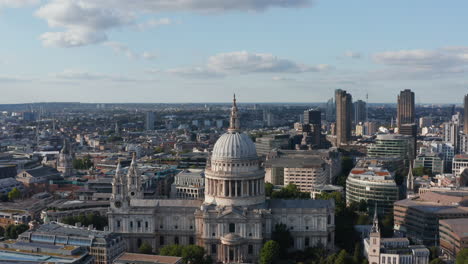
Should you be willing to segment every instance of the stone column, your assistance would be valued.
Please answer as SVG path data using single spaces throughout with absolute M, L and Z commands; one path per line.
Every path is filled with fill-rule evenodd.
M 235 184 L 235 193 L 234 191 L 235 195 L 234 196 L 238 197 L 239 196 L 238 189 L 238 182 L 236 179 Z

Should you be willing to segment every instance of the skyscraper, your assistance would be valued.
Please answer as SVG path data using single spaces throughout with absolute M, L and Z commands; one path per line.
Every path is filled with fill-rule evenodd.
M 334 100 L 335 99 L 331 98 L 327 101 L 326 108 L 326 121 L 331 122 L 335 121 L 335 109 L 336 111 Z
M 353 104 L 354 106 L 354 122 L 355 124 L 359 124 L 359 122 L 363 122 L 367 121 L 366 118 L 366 102 L 365 102 L 362 100 L 358 100 Z
M 305 124 L 309 124 L 311 129 L 312 143 L 314 145 L 320 145 L 321 135 L 321 111 L 319 110 L 314 110 L 310 109 L 305 111 L 304 112 L 304 122 Z
M 155 113 L 153 112 L 148 112 L 146 113 L 145 128 L 147 130 L 154 130 L 155 120 Z
M 337 143 L 337 147 L 343 144 L 347 144 L 351 137 L 351 131 L 352 109 L 352 95 L 343 90 L 339 89 L 335 91 L 336 113 L 336 125 Z
M 400 130 L 402 124 L 411 124 L 415 122 L 415 93 L 408 89 L 405 90 L 400 92 L 400 95 L 398 95 L 397 117 L 397 121 L 398 129 Z
M 464 101 L 464 131 L 463 129 L 464 133 L 464 134 L 468 135 L 468 93 L 466 96 L 465 94 Z

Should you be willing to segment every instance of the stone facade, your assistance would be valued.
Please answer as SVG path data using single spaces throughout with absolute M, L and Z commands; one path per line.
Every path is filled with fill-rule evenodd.
M 236 103 L 234 99 L 229 130 L 216 143 L 205 170 L 205 200 L 164 200 L 142 199 L 130 180 L 135 178 L 138 172 L 135 160 L 131 163 L 136 167 L 128 172 L 127 176 L 121 175 L 119 168 L 113 182 L 113 191 L 109 216 L 110 231 L 118 233 L 127 241 L 128 251 L 135 252 L 144 241 L 149 242 L 154 249 L 170 244 L 196 244 L 204 247 L 206 252 L 217 262 L 228 263 L 253 263 L 258 261 L 260 250 L 264 242 L 270 239 L 276 224 L 284 224 L 289 228 L 294 239 L 294 249 L 303 249 L 319 243 L 333 249 L 334 241 L 334 214 L 335 206 L 333 201 L 313 200 L 265 200 L 264 171 L 260 164 L 255 147 L 249 136 L 239 131 L 239 121 Z

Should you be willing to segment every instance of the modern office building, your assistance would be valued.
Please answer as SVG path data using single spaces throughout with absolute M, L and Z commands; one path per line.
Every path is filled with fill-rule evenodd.
M 409 239 L 404 237 L 384 238 L 381 237 L 377 214 L 375 212 L 373 222 L 369 235 L 363 240 L 364 248 L 364 257 L 368 259 L 368 263 L 375 264 L 428 264 L 429 262 L 430 251 L 425 246 L 419 245 L 410 245 Z
M 150 111 L 148 112 L 146 112 L 145 124 L 145 128 L 147 131 L 154 130 L 155 128 L 155 113 Z
M 321 111 L 319 110 L 314 110 L 311 109 L 304 111 L 304 124 L 308 124 L 310 126 L 310 130 L 309 135 L 311 137 L 312 145 L 320 145 L 321 137 Z
M 399 189 L 395 182 L 394 175 L 385 169 L 377 167 L 369 167 L 367 168 L 356 168 L 352 169 L 346 181 L 346 200 L 347 204 L 354 202 L 358 203 L 362 200 L 366 201 L 369 204 L 376 204 L 380 214 L 385 214 L 393 211 L 393 203 L 399 199 Z
M 466 154 L 460 154 L 454 156 L 452 166 L 452 173 L 456 176 L 458 177 L 464 170 L 468 168 L 468 155 Z
M 442 253 L 447 255 L 453 260 L 460 251 L 468 247 L 468 218 L 460 218 L 458 219 L 447 219 L 439 221 L 439 230 L 440 246 Z
M 406 124 L 410 124 L 415 122 L 415 93 L 408 89 L 405 90 L 400 92 L 397 99 L 397 125 L 400 132 L 401 126 L 401 125 Z
M 274 149 L 289 149 L 290 147 L 290 136 L 287 134 L 283 134 L 279 135 L 267 135 L 260 137 L 256 138 L 255 143 L 256 150 L 259 156 L 266 156 L 268 153 Z
M 326 121 L 330 122 L 334 122 L 335 120 L 336 106 L 333 98 L 331 98 L 327 101 L 326 106 Z
M 336 146 L 340 147 L 339 146 L 343 144 L 347 144 L 351 140 L 352 110 L 352 95 L 343 90 L 339 89 L 335 91 L 336 113 Z
M 362 100 L 359 100 L 353 103 L 354 120 L 353 118 L 354 124 L 359 124 L 359 122 L 364 122 L 368 120 L 366 120 L 367 114 L 367 109 L 366 102 Z
M 192 200 L 197 199 L 203 199 L 205 185 L 204 184 L 204 169 L 188 169 L 182 171 L 175 176 L 174 182 L 171 187 L 171 198 L 190 199 Z
M 279 150 L 273 151 L 268 155 L 264 164 L 265 170 L 265 181 L 277 185 L 285 185 L 292 183 L 298 185 L 301 190 L 310 192 L 311 190 L 320 186 L 333 183 L 334 180 L 341 171 L 341 153 L 333 149 L 331 150 Z
M 420 192 L 418 196 L 398 201 L 394 203 L 394 228 L 396 232 L 405 236 L 417 243 L 421 243 L 427 246 L 433 246 L 438 244 L 439 238 L 439 219 L 445 219 L 468 218 L 468 207 L 466 206 L 468 201 L 468 191 L 452 190 L 430 191 Z
M 444 172 L 444 161 L 440 154 L 434 153 L 424 153 L 416 156 L 416 159 L 414 160 L 414 164 L 413 168 L 417 168 L 422 167 L 427 168 L 431 170 L 432 174 L 440 174 Z
M 462 154 L 468 154 L 468 134 L 460 134 L 459 137 L 459 153 Z
M 450 143 L 454 146 L 456 154 L 457 153 L 459 153 L 459 147 L 460 135 L 459 130 L 460 128 L 458 123 L 456 122 L 451 121 L 449 122 L 444 123 L 444 142 Z
M 368 157 L 374 158 L 379 157 L 397 157 L 403 159 L 410 160 L 414 159 L 414 152 L 415 147 L 414 143 L 414 139 L 412 136 L 396 134 L 379 134 L 376 138 L 375 143 L 368 146 Z

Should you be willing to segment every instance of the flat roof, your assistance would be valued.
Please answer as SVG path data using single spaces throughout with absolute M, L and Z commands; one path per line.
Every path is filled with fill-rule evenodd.
M 455 219 L 448 219 L 440 220 L 440 224 L 444 224 L 450 226 L 453 232 L 461 238 L 463 237 L 464 238 L 468 237 L 468 218 L 459 218 Z
M 155 255 L 143 254 L 131 253 L 125 252 L 120 256 L 116 259 L 114 260 L 115 262 L 122 261 L 127 261 L 131 262 L 136 261 L 144 263 L 152 263 L 171 264 L 175 264 L 180 262 L 182 258 L 178 257 L 168 256 Z

